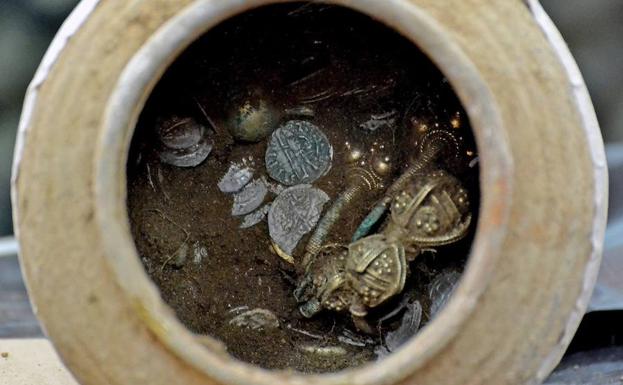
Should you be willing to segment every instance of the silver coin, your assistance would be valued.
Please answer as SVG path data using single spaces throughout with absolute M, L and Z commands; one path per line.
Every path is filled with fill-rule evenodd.
M 385 340 L 385 345 L 380 345 L 375 349 L 376 357 L 380 359 L 385 357 L 399 348 L 412 338 L 418 331 L 420 329 L 422 317 L 422 307 L 419 301 L 417 300 L 406 305 L 406 310 L 403 315 L 398 328 L 392 331 L 387 332 L 383 339 Z
M 457 286 L 461 276 L 459 272 L 453 270 L 449 270 L 441 273 L 432 281 L 429 287 L 429 297 L 431 302 L 430 311 L 430 317 L 433 318 L 446 304 Z
M 389 351 L 392 352 L 396 350 L 416 334 L 420 327 L 422 315 L 422 307 L 419 301 L 417 300 L 406 305 L 406 309 L 399 326 L 396 330 L 388 332 L 385 338 L 386 345 Z
M 225 193 L 232 193 L 240 191 L 243 187 L 249 183 L 253 176 L 253 172 L 250 168 L 241 166 L 235 163 L 231 164 L 228 170 L 221 180 L 218 182 L 218 186 L 221 191 Z
M 271 204 L 269 203 L 247 215 L 243 219 L 243 221 L 239 227 L 242 229 L 245 229 L 253 226 L 261 222 L 266 216 L 270 209 Z
M 174 149 L 163 146 L 159 153 L 160 160 L 164 163 L 178 167 L 195 167 L 202 163 L 209 155 L 213 147 L 213 143 L 211 139 L 207 138 L 203 138 L 199 143 L 184 149 Z
M 175 116 L 166 120 L 159 122 L 156 131 L 160 143 L 159 148 L 159 156 L 162 162 L 171 165 L 178 167 L 195 167 L 202 163 L 209 155 L 213 147 L 213 142 L 211 138 L 207 136 L 205 127 L 189 117 L 185 118 L 180 118 Z
M 229 321 L 229 324 L 239 328 L 244 328 L 254 330 L 267 330 L 279 328 L 279 320 L 273 312 L 265 309 L 255 308 L 257 309 L 249 310 L 236 316 Z
M 266 186 L 261 179 L 257 179 L 248 184 L 239 192 L 234 195 L 234 200 L 232 210 L 232 216 L 238 216 L 245 215 L 250 213 L 259 207 L 262 203 L 268 191 Z
M 175 149 L 179 150 L 188 148 L 197 144 L 205 135 L 205 127 L 189 117 L 184 118 L 173 117 L 164 121 L 160 122 L 157 128 L 157 134 L 160 141 L 163 145 L 171 149 Z
M 268 217 L 269 232 L 272 240 L 287 254 L 292 254 L 301 238 L 315 227 L 320 218 L 324 204 L 330 199 L 323 191 L 308 185 L 299 185 L 284 190 L 274 201 L 269 212 Z
M 281 183 L 289 186 L 312 182 L 327 173 L 331 166 L 333 154 L 333 149 L 326 136 L 318 127 L 311 123 L 304 121 L 293 120 L 288 122 L 273 133 L 269 142 L 265 157 L 267 170 L 271 177 Z

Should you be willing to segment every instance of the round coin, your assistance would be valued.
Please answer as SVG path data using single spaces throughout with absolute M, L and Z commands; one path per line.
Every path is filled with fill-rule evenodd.
M 268 216 L 269 233 L 273 241 L 285 252 L 291 255 L 301 238 L 315 227 L 319 220 L 324 205 L 329 199 L 326 193 L 309 185 L 300 185 L 286 189 L 276 198 L 271 206 Z
M 272 178 L 285 185 L 291 186 L 306 183 L 311 183 L 327 173 L 331 166 L 333 150 L 325 134 L 316 126 L 310 122 L 295 120 L 291 120 L 274 132 L 271 137 L 266 153 L 266 166 L 269 174 Z

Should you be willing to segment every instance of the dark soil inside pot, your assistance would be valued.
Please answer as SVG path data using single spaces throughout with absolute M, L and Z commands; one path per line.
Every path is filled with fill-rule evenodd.
M 461 140 L 461 161 L 450 164 L 441 159 L 440 166 L 457 177 L 468 191 L 474 218 L 479 210 L 478 171 L 476 149 L 466 115 L 446 79 L 418 48 L 400 35 L 368 17 L 340 7 L 297 3 L 262 8 L 231 18 L 199 38 L 171 65 L 149 98 L 137 126 L 128 163 L 128 210 L 137 249 L 147 272 L 184 325 L 198 335 L 208 335 L 221 341 L 233 357 L 267 368 L 317 372 L 336 371 L 378 359 L 389 352 L 387 335 L 401 326 L 406 309 L 380 323 L 379 318 L 418 300 L 422 309 L 421 327 L 430 321 L 440 289 L 455 282 L 465 264 L 473 237 L 474 219 L 469 236 L 451 245 L 426 250 L 411 264 L 404 291 L 368 317 L 376 330 L 371 335 L 358 331 L 348 314 L 324 311 L 309 319 L 301 315 L 293 291 L 303 272 L 301 262 L 311 231 L 301 239 L 292 254 L 293 265 L 275 252 L 266 218 L 247 228 L 241 228 L 246 215 L 232 216 L 235 193 L 224 193 L 218 184 L 233 164 L 252 170 L 252 178 L 268 190 L 258 209 L 275 200 L 284 187 L 267 171 L 266 154 L 272 131 L 292 120 L 310 122 L 326 136 L 333 152 L 330 168 L 308 183 L 328 196 L 323 215 L 345 188 L 353 143 L 365 151 L 381 146 L 391 159 L 391 180 L 398 177 L 410 161 L 427 131 L 438 129 L 450 130 Z M 357 227 L 384 192 L 383 188 L 363 194 L 344 209 L 325 242 L 347 246 Z M 196 144 L 188 158 L 194 167 L 177 167 L 161 155 L 165 150 L 177 157 L 187 138 L 174 138 L 176 124 L 191 121 L 204 140 L 203 150 L 211 150 L 204 161 Z

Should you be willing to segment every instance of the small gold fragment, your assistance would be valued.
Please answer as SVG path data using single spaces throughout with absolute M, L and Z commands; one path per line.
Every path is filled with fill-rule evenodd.
M 455 115 L 450 121 L 451 126 L 455 129 L 459 129 L 461 126 L 461 116 L 460 112 L 456 112 Z
M 287 262 L 291 264 L 295 264 L 293 257 L 282 250 L 275 242 L 271 241 L 271 247 L 274 252 L 280 257 Z
M 350 163 L 353 163 L 360 160 L 363 156 L 363 154 L 361 150 L 357 149 L 353 149 L 349 154 L 349 159 L 348 159 Z
M 391 160 L 387 157 L 384 158 L 375 160 L 373 167 L 374 171 L 379 175 L 383 176 L 388 175 L 391 170 L 390 161 Z

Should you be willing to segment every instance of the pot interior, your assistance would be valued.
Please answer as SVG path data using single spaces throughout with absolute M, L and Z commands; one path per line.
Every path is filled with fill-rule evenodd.
M 261 7 L 230 18 L 201 36 L 173 62 L 152 92 L 140 116 L 132 142 L 127 169 L 128 210 L 133 237 L 143 266 L 181 322 L 193 333 L 220 340 L 234 358 L 269 369 L 291 369 L 305 373 L 332 372 L 379 360 L 392 353 L 431 321 L 447 301 L 464 270 L 474 237 L 480 201 L 478 153 L 468 118 L 447 79 L 418 47 L 387 26 L 365 15 L 343 7 L 316 3 L 290 3 Z M 387 267 L 377 257 L 355 273 L 349 266 L 355 263 L 353 238 L 368 238 L 375 233 L 384 237 L 382 249 L 401 249 Z M 396 196 L 422 197 L 418 204 L 427 210 L 415 211 L 406 223 L 399 224 Z M 354 319 L 350 314 L 360 309 L 355 302 L 386 291 L 394 284 L 401 288 L 379 305 L 365 306 L 366 316 Z M 370 284 L 373 293 L 355 290 L 352 280 L 380 279 Z M 442 143 L 431 160 L 421 158 L 431 143 Z M 395 191 L 396 181 L 418 165 L 422 166 Z M 307 276 L 314 282 L 306 293 L 294 295 Z M 376 218 L 368 216 L 386 197 L 389 202 Z M 317 249 L 312 247 L 319 228 L 327 230 Z M 363 242 L 364 250 L 372 253 L 376 244 Z M 339 282 L 341 288 L 334 290 L 325 281 Z M 417 230 L 427 232 L 429 238 L 416 237 Z M 309 313 L 317 299 L 321 308 Z M 401 268 L 404 282 L 394 273 Z M 374 265 L 384 272 L 375 276 Z M 332 223 L 327 213 L 337 213 Z

